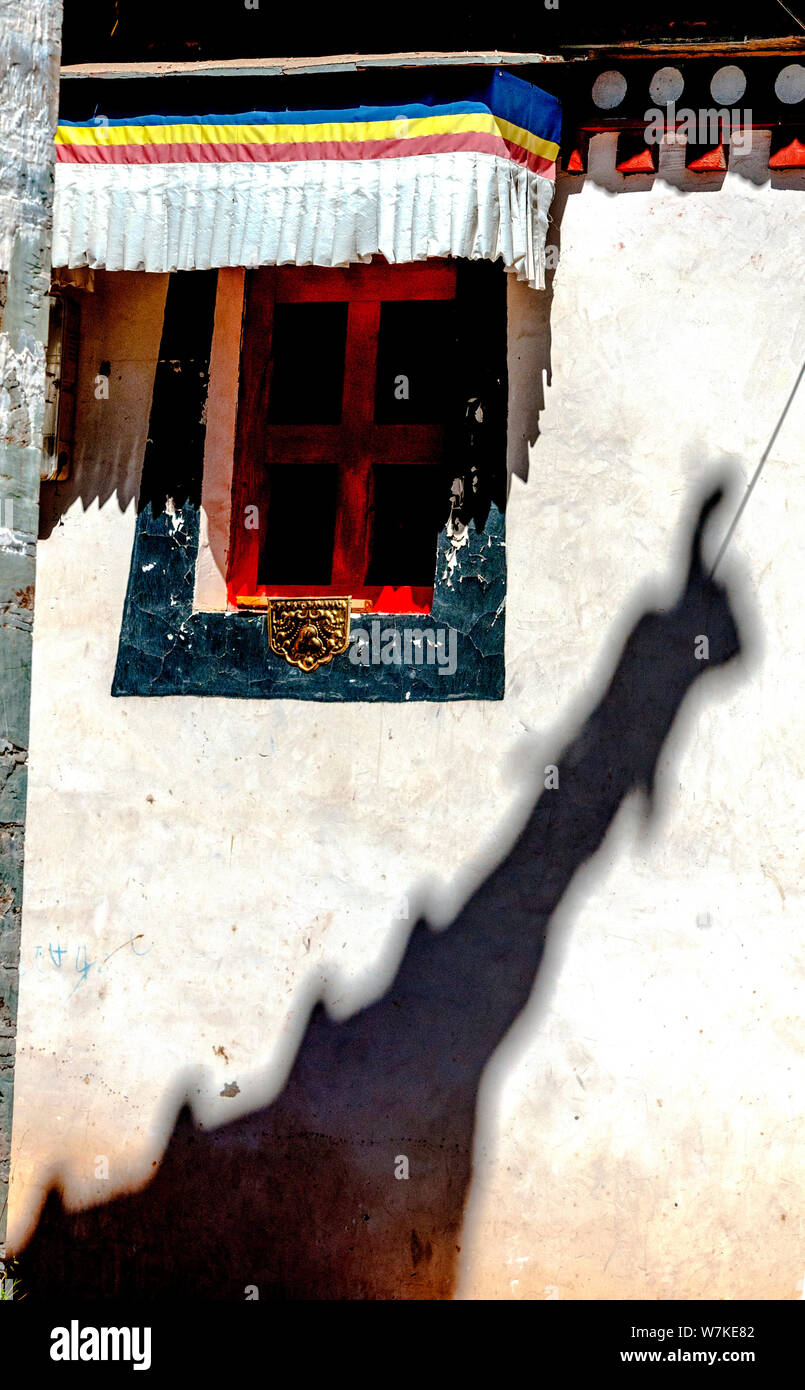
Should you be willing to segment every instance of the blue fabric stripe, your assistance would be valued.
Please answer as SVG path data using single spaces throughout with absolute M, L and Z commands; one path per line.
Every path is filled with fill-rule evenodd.
M 182 124 L 241 124 L 264 125 L 342 123 L 392 120 L 402 117 L 413 119 L 431 116 L 491 112 L 545 139 L 559 142 L 561 127 L 561 108 L 557 99 L 524 80 L 498 69 L 487 86 L 464 101 L 440 103 L 434 98 L 419 103 L 329 110 L 264 112 L 256 111 L 228 114 L 191 115 L 185 116 L 151 114 L 126 117 L 95 118 L 84 121 L 61 120 L 59 124 L 66 127 L 171 125 Z
M 561 105 L 557 99 L 536 86 L 498 68 L 485 91 L 472 94 L 475 98 L 485 103 L 493 113 L 545 139 L 559 143 L 561 135 Z

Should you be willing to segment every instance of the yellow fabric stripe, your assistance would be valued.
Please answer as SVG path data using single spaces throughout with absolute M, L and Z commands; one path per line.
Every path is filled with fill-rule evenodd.
M 504 138 L 536 155 L 555 161 L 559 153 L 559 144 L 554 141 L 549 141 L 511 123 L 500 117 L 493 117 L 499 130 Z
M 55 136 L 57 144 L 101 147 L 135 145 L 190 144 L 299 144 L 314 142 L 359 143 L 370 140 L 421 138 L 434 134 L 465 133 L 497 134 L 534 154 L 555 161 L 559 148 L 557 142 L 547 141 L 501 118 L 486 113 L 464 113 L 412 119 L 400 117 L 395 120 L 294 125 L 196 124 L 71 127 L 59 126 Z

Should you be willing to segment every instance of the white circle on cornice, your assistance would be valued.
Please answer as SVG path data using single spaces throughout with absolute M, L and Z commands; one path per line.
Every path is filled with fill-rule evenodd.
M 659 69 L 654 75 L 650 84 L 649 91 L 652 99 L 656 105 L 661 106 L 677 101 L 681 95 L 684 88 L 684 79 L 680 70 L 674 67 L 669 66 Z
M 720 68 L 711 79 L 710 90 L 715 101 L 720 105 L 731 106 L 740 101 L 746 89 L 747 81 L 746 76 L 742 69 L 734 65 L 727 65 Z
M 592 98 L 596 106 L 600 109 L 609 110 L 615 108 L 623 101 L 627 88 L 627 83 L 623 74 L 617 71 L 611 70 L 599 74 L 592 87 Z
M 794 104 L 805 98 L 805 66 L 796 63 L 788 65 L 781 70 L 775 82 L 775 93 L 779 100 L 787 104 Z

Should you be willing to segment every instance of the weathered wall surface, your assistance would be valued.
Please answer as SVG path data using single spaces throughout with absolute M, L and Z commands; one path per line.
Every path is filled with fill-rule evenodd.
M 15 0 L 2 0 L 0 7 L 0 367 L 0 1262 L 4 1255 L 13 1085 L 23 868 L 35 558 L 45 378 L 44 342 L 47 335 L 53 157 L 61 4 L 56 0 L 32 7 Z
M 378 706 L 109 697 L 134 530 L 133 483 L 142 460 L 165 288 L 162 277 L 98 275 L 85 309 L 76 475 L 55 494 L 63 513 L 40 548 L 12 1216 L 16 1243 L 32 1228 L 45 1186 L 58 1176 L 71 1206 L 104 1201 L 150 1180 L 185 1094 L 205 1127 L 235 1121 L 268 1102 L 282 1084 L 316 993 L 339 1019 L 387 990 L 414 916 L 444 925 L 504 853 L 543 785 L 543 770 L 596 701 L 627 633 L 648 606 L 672 602 L 682 581 L 684 530 L 704 485 L 728 458 L 739 498 L 789 391 L 805 347 L 802 187 L 764 183 L 758 153 L 714 187 L 663 166 L 670 179 L 624 186 L 613 172 L 613 136 L 595 139 L 587 178 L 560 181 L 556 206 L 562 253 L 550 296 L 509 284 L 512 489 L 508 517 L 507 697 L 500 703 Z M 795 1297 L 803 1274 L 801 1110 L 803 948 L 801 862 L 804 619 L 799 598 L 805 395 L 790 414 L 726 561 L 746 645 L 742 661 L 709 676 L 688 699 L 664 751 L 652 819 L 631 798 L 556 912 L 531 1000 L 485 1070 L 458 1287 L 460 1297 Z M 111 361 L 110 400 L 95 400 L 92 383 L 101 360 Z

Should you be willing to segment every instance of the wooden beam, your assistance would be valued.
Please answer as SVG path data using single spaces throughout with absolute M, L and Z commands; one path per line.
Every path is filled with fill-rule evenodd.
M 563 45 L 554 53 L 499 51 L 404 52 L 388 54 L 354 54 L 299 57 L 270 57 L 215 60 L 136 62 L 91 62 L 66 65 L 61 68 L 61 80 L 66 81 L 81 79 L 136 79 L 160 77 L 278 77 L 300 75 L 346 73 L 371 70 L 462 66 L 466 67 L 523 66 L 589 63 L 635 59 L 704 58 L 800 55 L 805 51 L 805 33 L 786 37 L 688 41 L 672 40 L 637 40 L 611 44 L 587 45 Z
M 61 68 L 61 80 L 82 79 L 114 79 L 188 76 L 207 77 L 264 77 L 364 71 L 372 69 L 421 67 L 523 65 L 564 61 L 556 55 L 488 51 L 490 52 L 406 53 L 375 55 L 352 54 L 311 57 L 246 58 L 242 59 L 112 63 L 86 63 L 66 65 Z
M 663 40 L 632 40 L 610 45 L 605 44 L 591 45 L 585 44 L 561 46 L 560 51 L 565 62 L 599 62 L 604 60 L 653 59 L 659 60 L 671 57 L 688 58 L 752 57 L 761 56 L 774 57 L 795 56 L 805 52 L 805 31 L 786 37 L 686 41 L 673 39 Z

